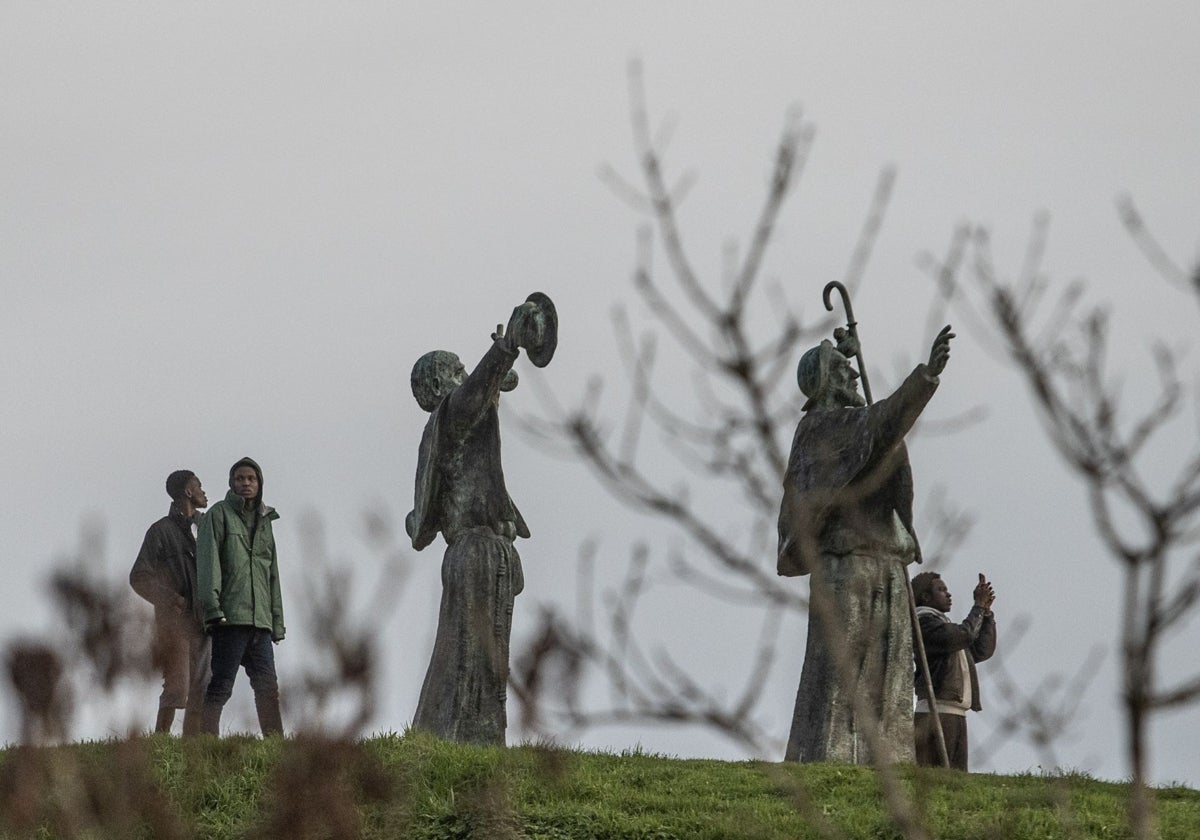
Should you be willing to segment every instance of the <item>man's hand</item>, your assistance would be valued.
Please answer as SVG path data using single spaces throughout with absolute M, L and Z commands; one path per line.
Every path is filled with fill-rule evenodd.
M 983 573 L 978 573 L 979 581 L 973 592 L 974 601 L 975 605 L 990 611 L 992 605 L 995 599 L 995 594 L 991 583 L 987 581 Z
M 946 325 L 939 333 L 933 343 L 927 365 L 930 375 L 937 376 L 945 369 L 950 353 L 950 340 L 956 337 L 950 325 Z

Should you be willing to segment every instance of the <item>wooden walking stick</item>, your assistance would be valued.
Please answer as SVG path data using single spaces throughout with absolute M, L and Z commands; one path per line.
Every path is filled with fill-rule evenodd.
M 930 706 L 930 717 L 933 727 L 940 760 L 943 766 L 948 768 L 950 764 L 933 688 L 913 591 L 907 565 L 901 564 L 904 570 L 909 609 L 914 641 L 914 646 L 923 682 L 923 687 Z M 828 283 L 823 289 L 823 300 L 826 310 L 832 312 L 834 308 L 830 294 L 836 289 L 841 297 L 847 320 L 847 330 L 854 343 L 859 376 L 862 383 L 864 397 L 868 405 L 873 402 L 857 331 L 857 322 L 854 317 L 848 291 L 842 282 L 834 280 Z

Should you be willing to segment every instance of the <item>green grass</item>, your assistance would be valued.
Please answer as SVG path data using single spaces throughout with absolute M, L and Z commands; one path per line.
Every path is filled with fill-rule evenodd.
M 12 748 L 0 752 L 0 837 L 175 838 L 467 838 L 551 840 L 582 838 L 899 838 L 882 805 L 877 774 L 865 767 L 674 759 L 650 755 L 590 753 L 532 746 L 503 749 L 460 746 L 413 733 L 375 737 L 356 745 L 305 739 L 201 738 L 185 741 L 163 736 L 31 750 Z M 998 776 L 903 768 L 900 775 L 932 835 L 942 840 L 1114 838 L 1130 837 L 1125 814 L 1129 786 L 1097 781 L 1083 774 Z M 1200 792 L 1174 786 L 1154 791 L 1160 838 L 1200 838 Z

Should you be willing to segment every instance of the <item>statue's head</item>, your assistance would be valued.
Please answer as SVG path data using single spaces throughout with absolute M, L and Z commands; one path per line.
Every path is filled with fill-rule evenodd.
M 801 357 L 797 370 L 797 379 L 800 390 L 809 398 L 801 410 L 808 411 L 815 408 L 829 408 L 866 405 L 858 391 L 857 382 L 859 375 L 850 364 L 849 359 L 837 350 L 829 340 L 823 340 L 820 345 L 809 350 Z
M 410 380 L 413 393 L 418 403 L 424 410 L 432 412 L 446 396 L 463 382 L 466 376 L 466 369 L 457 355 L 448 351 L 436 350 L 422 355 L 413 366 Z

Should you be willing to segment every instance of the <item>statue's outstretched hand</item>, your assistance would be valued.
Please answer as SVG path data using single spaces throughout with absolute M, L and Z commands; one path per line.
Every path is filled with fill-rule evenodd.
M 939 333 L 933 343 L 927 365 L 930 373 L 935 376 L 939 375 L 945 369 L 950 353 L 950 342 L 955 336 L 950 325 L 946 325 Z
M 514 308 L 508 323 L 507 330 L 498 329 L 499 335 L 493 338 L 507 337 L 510 348 L 515 349 L 522 346 L 528 349 L 528 331 L 527 320 L 534 308 L 532 303 L 526 302 Z

